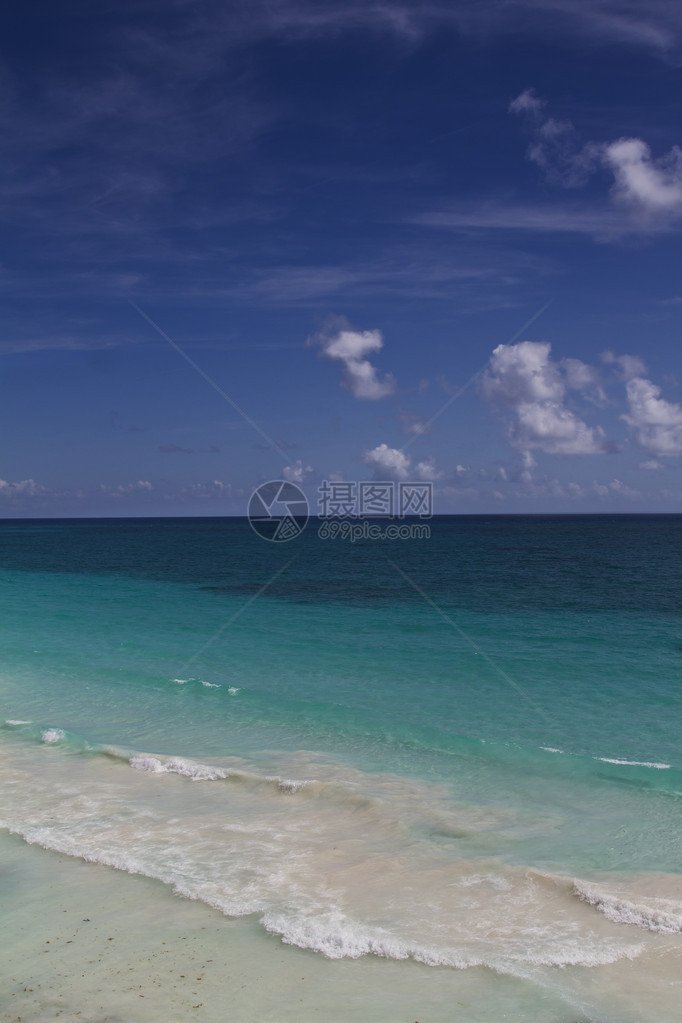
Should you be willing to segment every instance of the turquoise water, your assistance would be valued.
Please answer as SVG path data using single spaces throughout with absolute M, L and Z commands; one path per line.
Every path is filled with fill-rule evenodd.
M 359 542 L 318 539 L 313 522 L 295 542 L 269 545 L 242 520 L 5 521 L 0 528 L 0 604 L 2 612 L 0 747 L 6 780 L 2 826 L 38 847 L 159 880 L 177 893 L 301 950 L 341 963 L 372 957 L 448 971 L 486 970 L 522 983 L 515 1019 L 553 990 L 558 1000 L 547 1019 L 650 1019 L 654 995 L 658 1020 L 673 1019 L 674 950 L 682 923 L 680 860 L 682 604 L 682 516 L 516 517 L 436 517 L 428 540 Z M 671 965 L 652 992 L 652 961 Z M 390 993 L 373 973 L 376 1006 Z

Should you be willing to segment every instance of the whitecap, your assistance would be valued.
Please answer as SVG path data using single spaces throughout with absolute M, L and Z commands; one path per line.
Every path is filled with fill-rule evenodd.
M 129 760 L 130 766 L 138 770 L 153 773 L 172 773 L 198 781 L 205 781 L 222 780 L 227 777 L 227 773 L 219 768 L 196 763 L 175 757 L 165 761 L 150 755 L 134 755 Z
M 634 925 L 644 929 L 656 932 L 670 934 L 682 932 L 682 904 L 668 899 L 652 899 L 653 905 L 641 902 L 635 902 L 615 894 L 606 893 L 591 885 L 576 883 L 573 891 L 583 901 L 595 907 L 606 917 L 614 922 Z
M 57 743 L 65 738 L 65 733 L 62 729 L 56 728 L 51 728 L 44 730 L 41 734 L 41 738 L 44 743 L 51 744 Z
M 671 765 L 662 763 L 652 762 L 643 762 L 628 760 L 599 757 L 594 758 L 606 763 L 629 766 L 636 766 L 662 770 L 671 769 Z

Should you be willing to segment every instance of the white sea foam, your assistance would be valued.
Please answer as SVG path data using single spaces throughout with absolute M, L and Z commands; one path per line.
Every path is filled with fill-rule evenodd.
M 235 695 L 239 692 L 241 691 L 239 687 L 229 687 L 227 691 L 231 695 Z
M 541 746 L 540 749 L 549 752 L 557 754 L 563 753 L 563 750 L 557 748 Z
M 622 945 L 610 942 L 595 943 L 557 936 L 555 940 L 533 942 L 531 933 L 527 936 L 530 940 L 510 950 L 503 951 L 488 947 L 485 951 L 425 944 L 404 939 L 382 927 L 368 926 L 350 918 L 338 909 L 313 915 L 304 914 L 268 912 L 259 921 L 267 931 L 279 935 L 284 943 L 319 952 L 331 959 L 356 959 L 368 954 L 396 960 L 411 959 L 429 966 L 444 966 L 461 969 L 484 965 L 502 973 L 515 973 L 523 963 L 538 966 L 594 966 L 611 964 L 623 958 L 634 959 L 641 953 L 642 945 Z
M 49 728 L 41 732 L 41 738 L 43 743 L 50 744 L 58 743 L 65 738 L 65 733 L 62 729 L 56 728 Z
M 629 766 L 636 766 L 662 770 L 671 769 L 671 765 L 663 763 L 651 762 L 645 762 L 601 757 L 596 757 L 595 759 L 606 763 Z
M 195 781 L 209 781 L 226 779 L 228 773 L 216 767 L 196 763 L 179 758 L 173 758 L 163 761 L 156 757 L 148 755 L 133 755 L 129 761 L 130 765 L 137 770 L 152 773 L 171 773 L 181 775 Z
M 278 777 L 267 777 L 267 781 L 275 783 L 280 790 L 284 792 L 295 793 L 300 791 L 307 786 L 316 784 L 316 780 L 298 780 L 282 779 Z
M 219 688 L 221 687 L 217 684 L 212 683 L 202 680 L 201 681 L 202 686 L 210 688 Z
M 18 726 L 31 724 L 32 722 L 27 720 L 11 719 L 6 719 L 5 724 L 9 726 Z
M 307 753 L 269 763 L 272 774 L 266 774 L 261 762 L 227 756 L 217 767 L 181 757 L 126 751 L 124 760 L 133 770 L 114 770 L 106 757 L 51 757 L 50 769 L 16 768 L 17 787 L 9 790 L 3 826 L 44 847 L 163 881 L 184 898 L 199 900 L 229 916 L 259 915 L 262 926 L 286 942 L 335 959 L 372 955 L 460 969 L 482 964 L 502 973 L 518 974 L 529 967 L 601 965 L 636 956 L 643 947 L 615 925 L 616 917 L 601 919 L 575 899 L 572 880 L 477 858 L 466 859 L 428 838 L 423 824 L 433 824 L 434 806 L 452 831 L 472 824 L 467 808 L 442 808 L 439 788 L 389 775 L 365 775 Z M 205 787 L 198 802 L 184 780 L 223 782 Z M 659 917 L 649 917 L 660 928 L 669 926 L 670 906 L 657 906 Z M 488 830 L 501 819 L 483 815 Z M 622 903 L 609 906 L 622 922 Z M 121 749 L 106 747 L 108 756 L 122 757 Z M 308 771 L 322 780 L 306 778 Z
M 574 891 L 582 901 L 592 905 L 613 922 L 634 925 L 647 930 L 667 934 L 682 933 L 682 903 L 662 898 L 650 898 L 649 903 L 633 901 L 615 893 L 608 893 L 590 884 L 575 882 Z
M 332 911 L 312 916 L 271 912 L 264 915 L 260 922 L 268 932 L 279 935 L 285 943 L 320 952 L 329 959 L 356 958 L 370 954 L 385 958 L 400 960 L 412 958 L 430 965 L 447 966 L 466 968 L 483 964 L 483 959 L 458 955 L 442 950 L 413 946 L 381 927 L 366 928 L 340 911 Z
M 183 685 L 192 680 L 188 679 L 186 679 L 174 678 L 170 680 L 176 684 Z
M 457 882 L 453 882 L 451 886 L 458 886 L 464 888 L 487 884 L 500 891 L 509 891 L 512 887 L 511 882 L 506 878 L 496 875 L 488 873 L 489 874 L 476 874 L 464 876 Z

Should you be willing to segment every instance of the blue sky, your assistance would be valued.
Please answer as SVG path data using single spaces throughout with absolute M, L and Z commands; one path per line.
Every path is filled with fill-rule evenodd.
M 682 9 L 676 0 L 552 0 L 449 2 L 135 0 L 65 3 L 16 6 L 6 14 L 1 56 L 3 326 L 0 335 L 0 516 L 245 514 L 249 494 L 263 480 L 285 478 L 302 483 L 314 509 L 321 480 L 432 480 L 438 512 L 682 511 L 681 233 L 682 229 Z

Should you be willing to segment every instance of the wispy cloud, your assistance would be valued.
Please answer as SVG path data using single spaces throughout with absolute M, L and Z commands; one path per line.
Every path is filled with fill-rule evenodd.
M 430 433 L 432 428 L 430 424 L 417 414 L 409 410 L 403 410 L 400 414 L 400 418 L 404 432 L 413 436 L 421 436 Z
M 569 188 L 577 188 L 584 185 L 600 171 L 608 171 L 613 178 L 608 198 L 614 208 L 620 212 L 620 222 L 615 229 L 617 234 L 640 231 L 651 232 L 671 229 L 682 216 L 682 151 L 677 145 L 661 157 L 655 158 L 648 144 L 639 138 L 622 138 L 609 142 L 587 142 L 581 145 L 574 127 L 570 122 L 557 120 L 546 115 L 546 103 L 531 90 L 525 90 L 510 103 L 510 113 L 524 116 L 532 137 L 527 157 L 541 168 L 549 182 Z
M 420 213 L 409 218 L 411 222 L 431 227 L 462 231 L 472 229 L 524 233 L 568 234 L 589 235 L 605 242 L 621 236 L 628 230 L 623 223 L 623 215 L 612 209 L 591 208 L 586 205 L 573 202 L 554 205 L 545 202 L 534 205 L 508 201 L 475 200 L 467 204 L 454 204 L 445 199 L 442 209 Z M 658 224 L 657 231 L 670 229 L 664 225 Z
M 174 443 L 169 443 L 167 444 L 159 445 L 158 449 L 161 453 L 168 454 L 193 454 L 193 449 L 180 446 Z
M 501 4 L 496 0 L 424 0 L 418 4 L 399 0 L 328 0 L 323 5 L 315 0 L 281 0 L 276 4 L 253 0 L 246 9 L 242 7 L 238 21 L 229 13 L 234 34 L 242 38 L 273 36 L 294 40 L 360 30 L 391 35 L 405 42 L 415 44 L 434 33 L 449 29 L 467 35 L 495 37 L 514 34 L 554 39 L 574 38 L 590 44 L 618 44 L 643 48 L 664 56 L 674 52 L 682 36 L 682 16 L 675 0 L 652 0 L 644 6 L 639 0 L 522 0 Z

